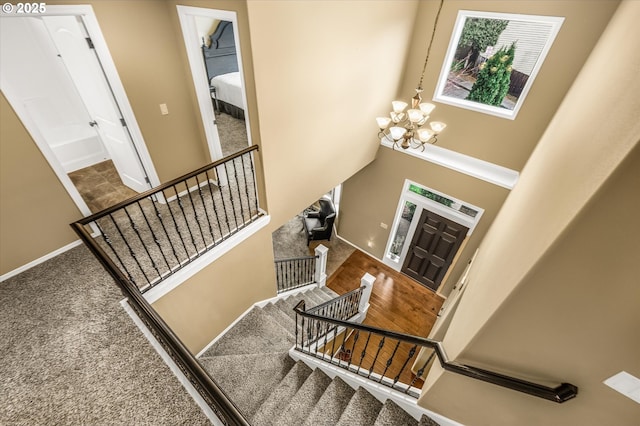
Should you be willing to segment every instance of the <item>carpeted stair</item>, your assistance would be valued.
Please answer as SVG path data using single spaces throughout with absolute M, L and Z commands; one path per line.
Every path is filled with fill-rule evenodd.
M 397 426 L 438 426 L 436 422 L 424 415 L 419 422 L 390 400 L 380 402 L 362 387 L 355 390 L 338 377 L 332 379 L 319 368 L 314 370 L 301 361 L 295 362 L 287 353 L 295 342 L 295 314 L 292 308 L 303 298 L 308 308 L 333 299 L 337 294 L 325 287 L 313 289 L 267 305 L 263 308 L 253 308 L 200 357 L 200 362 L 233 401 L 252 425 L 305 426 Z

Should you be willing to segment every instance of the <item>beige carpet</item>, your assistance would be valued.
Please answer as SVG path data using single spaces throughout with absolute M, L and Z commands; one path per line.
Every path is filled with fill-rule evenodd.
M 204 425 L 210 423 L 119 304 L 122 296 L 110 277 L 98 262 L 84 246 L 79 246 L 0 284 L 0 390 L 0 425 Z

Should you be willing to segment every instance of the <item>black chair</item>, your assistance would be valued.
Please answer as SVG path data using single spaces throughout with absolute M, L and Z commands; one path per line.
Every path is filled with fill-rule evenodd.
M 303 215 L 303 223 L 305 232 L 307 239 L 307 246 L 313 240 L 330 240 L 336 215 L 335 207 L 329 199 L 321 198 L 318 202 L 321 208 L 317 211 L 312 211 Z

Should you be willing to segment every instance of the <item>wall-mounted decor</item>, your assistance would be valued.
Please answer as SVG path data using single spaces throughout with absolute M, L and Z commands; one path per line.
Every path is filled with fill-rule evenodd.
M 564 17 L 554 17 L 486 12 L 468 11 L 459 11 L 452 36 L 434 95 L 435 101 L 514 120 L 564 20 Z

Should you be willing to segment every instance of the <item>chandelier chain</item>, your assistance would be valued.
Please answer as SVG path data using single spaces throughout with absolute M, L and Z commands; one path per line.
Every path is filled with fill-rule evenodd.
M 423 80 L 431 49 L 433 41 L 436 31 L 437 25 L 441 11 L 443 6 L 444 0 L 440 0 L 440 4 L 435 18 L 432 32 L 430 40 L 428 47 L 427 52 L 420 79 L 418 87 L 419 90 L 422 90 L 422 86 Z

